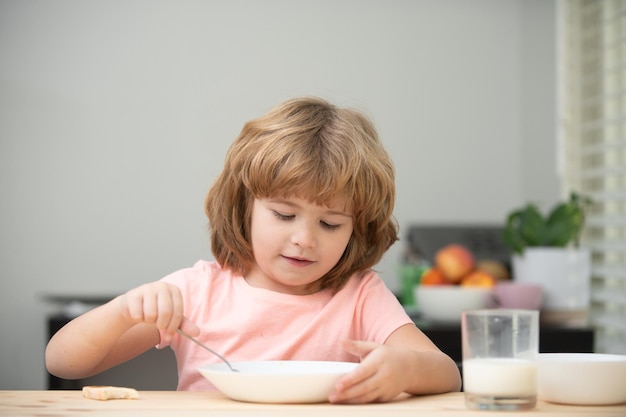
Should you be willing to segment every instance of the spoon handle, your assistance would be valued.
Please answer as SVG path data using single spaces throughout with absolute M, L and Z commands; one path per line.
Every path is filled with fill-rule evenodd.
M 193 342 L 199 346 L 203 348 L 219 358 L 220 359 L 229 367 L 231 371 L 235 372 L 239 372 L 237 370 L 233 368 L 231 364 L 221 355 L 207 346 L 200 342 L 198 340 L 191 336 L 186 333 L 179 328 L 177 331 L 179 334 Z

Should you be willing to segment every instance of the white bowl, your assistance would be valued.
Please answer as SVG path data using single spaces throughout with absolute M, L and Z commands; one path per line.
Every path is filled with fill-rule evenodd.
M 626 403 L 626 355 L 590 353 L 543 353 L 538 355 L 538 398 L 544 401 L 576 405 L 605 405 Z
M 415 295 L 418 310 L 424 318 L 435 322 L 452 323 L 460 323 L 461 319 L 461 315 L 463 311 L 486 308 L 493 304 L 492 297 L 493 290 L 491 288 L 475 287 L 467 287 L 448 285 L 418 285 L 415 289 Z
M 337 380 L 354 369 L 359 364 L 348 362 L 314 361 L 256 361 L 254 362 L 237 362 L 231 363 L 238 372 L 231 372 L 224 363 L 216 363 L 204 365 L 198 368 L 199 372 L 226 396 L 234 400 L 249 402 L 268 403 L 313 403 L 326 402 Z

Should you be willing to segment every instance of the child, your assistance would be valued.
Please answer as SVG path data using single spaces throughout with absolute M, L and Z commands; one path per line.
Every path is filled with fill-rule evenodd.
M 362 403 L 391 400 L 403 391 L 413 394 L 441 393 L 460 389 L 460 376 L 456 364 L 436 347 L 414 324 L 378 275 L 371 269 L 397 238 L 397 226 L 392 216 L 395 195 L 394 168 L 371 122 L 358 111 L 336 107 L 318 98 L 308 97 L 289 100 L 261 117 L 247 123 L 227 153 L 225 167 L 207 194 L 205 208 L 209 221 L 212 249 L 216 262 L 198 261 L 193 267 L 177 271 L 159 281 L 140 286 L 71 321 L 51 339 L 46 349 L 47 370 L 62 378 L 82 378 L 106 370 L 154 347 L 170 346 L 176 353 L 179 377 L 178 390 L 200 390 L 215 389 L 195 370 L 200 364 L 218 360 L 175 332 L 179 327 L 233 361 L 260 360 L 324 360 L 362 362 L 355 370 L 338 381 L 328 401 L 340 403 Z

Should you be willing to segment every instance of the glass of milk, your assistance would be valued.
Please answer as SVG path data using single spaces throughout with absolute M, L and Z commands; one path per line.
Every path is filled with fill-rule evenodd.
M 534 408 L 536 404 L 537 388 L 537 365 L 539 330 L 539 312 L 535 310 L 494 309 L 466 311 L 462 315 L 462 348 L 463 354 L 462 369 L 465 398 L 468 408 L 484 410 L 525 410 Z

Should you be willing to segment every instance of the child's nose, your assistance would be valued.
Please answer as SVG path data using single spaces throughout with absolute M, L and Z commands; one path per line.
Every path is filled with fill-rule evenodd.
M 316 243 L 316 239 L 314 231 L 312 227 L 308 226 L 301 226 L 296 229 L 292 235 L 292 243 L 301 247 L 310 248 L 314 247 Z

